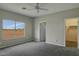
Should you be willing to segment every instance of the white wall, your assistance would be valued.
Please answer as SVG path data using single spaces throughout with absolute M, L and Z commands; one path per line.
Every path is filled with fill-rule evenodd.
M 3 47 L 5 47 L 17 44 L 29 41 L 33 40 L 33 22 L 32 18 L 25 16 L 14 13 L 2 10 L 0 10 L 0 48 Z M 25 32 L 26 36 L 21 38 L 17 38 L 6 41 L 3 39 L 2 38 L 1 34 L 2 36 L 1 31 L 2 33 L 1 29 L 3 29 L 1 27 L 2 23 L 1 25 L 3 19 L 4 20 L 5 19 L 9 19 L 10 20 L 11 19 L 12 20 L 24 22 L 26 24 L 25 27 L 26 25 Z
M 40 36 L 38 35 L 40 35 L 39 30 L 39 23 L 43 21 L 43 20 L 47 22 L 46 29 L 46 43 L 57 45 L 61 46 L 65 46 L 65 20 L 66 18 L 70 18 L 79 17 L 79 8 L 75 8 L 77 9 L 66 10 L 68 11 L 57 12 L 57 13 L 44 16 L 36 18 L 35 21 L 35 37 L 38 42 L 40 40 Z M 79 43 L 78 45 L 79 48 Z M 79 38 L 78 41 L 79 42 Z

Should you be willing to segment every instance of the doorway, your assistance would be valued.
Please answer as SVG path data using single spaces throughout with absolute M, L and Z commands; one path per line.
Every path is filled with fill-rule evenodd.
M 42 22 L 41 24 L 40 22 L 40 42 L 45 42 L 46 40 L 46 22 Z
M 78 18 L 74 18 L 70 19 L 67 19 L 66 22 L 66 47 L 70 47 L 77 48 L 78 43 L 77 39 L 78 41 Z

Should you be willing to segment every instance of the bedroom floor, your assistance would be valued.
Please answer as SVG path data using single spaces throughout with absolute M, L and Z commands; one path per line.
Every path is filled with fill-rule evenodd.
M 71 48 L 67 48 L 59 46 L 49 44 L 42 42 L 29 42 L 31 43 L 27 43 L 15 46 L 3 49 L 0 49 L 0 56 L 79 56 L 79 49 Z

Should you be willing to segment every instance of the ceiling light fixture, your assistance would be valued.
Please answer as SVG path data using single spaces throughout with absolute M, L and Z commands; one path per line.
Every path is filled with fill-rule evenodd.
M 22 7 L 23 11 L 24 10 L 28 9 L 26 7 Z

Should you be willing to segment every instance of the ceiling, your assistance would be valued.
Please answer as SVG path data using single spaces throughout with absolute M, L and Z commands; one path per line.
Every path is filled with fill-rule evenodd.
M 27 16 L 34 17 L 42 16 L 45 15 L 58 12 L 71 9 L 74 8 L 78 8 L 79 6 L 79 4 L 77 3 L 40 3 L 40 7 L 42 8 L 49 9 L 47 11 L 43 10 L 42 11 L 41 9 L 39 13 L 37 13 L 36 9 L 33 8 L 36 6 L 36 3 L 0 3 L 0 9 L 1 9 L 13 12 Z M 24 10 L 22 9 L 23 7 L 27 9 Z

